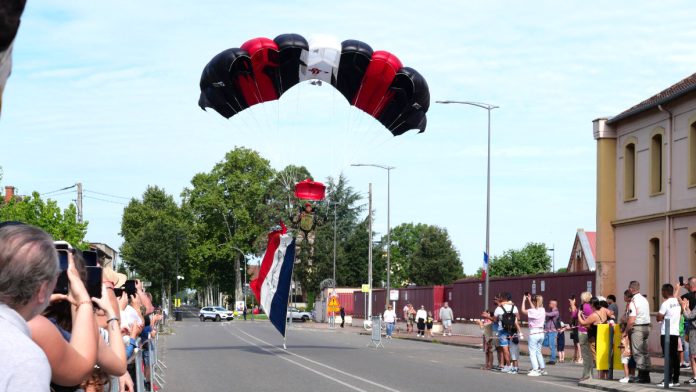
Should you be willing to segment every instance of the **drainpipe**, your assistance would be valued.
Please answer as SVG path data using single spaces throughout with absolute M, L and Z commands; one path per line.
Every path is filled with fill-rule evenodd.
M 671 150 L 674 118 L 674 114 L 669 110 L 658 104 L 659 111 L 669 114 L 669 123 L 666 136 L 667 144 L 665 151 L 667 156 L 666 163 L 666 188 L 665 193 L 667 200 L 666 206 L 665 227 L 665 233 L 666 237 L 665 246 L 666 259 L 668 264 L 667 276 L 672 276 L 671 244 L 672 230 L 672 219 L 670 215 L 671 209 L 671 186 L 672 164 L 672 157 Z

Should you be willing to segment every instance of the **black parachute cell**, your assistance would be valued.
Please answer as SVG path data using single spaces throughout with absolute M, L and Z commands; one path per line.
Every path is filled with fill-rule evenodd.
M 244 78 L 248 78 L 252 72 L 251 60 L 248 53 L 244 50 L 239 48 L 232 48 L 224 51 L 215 56 L 206 66 L 203 71 L 200 82 L 201 94 L 199 100 L 199 106 L 203 109 L 211 107 L 223 116 L 229 118 L 248 107 L 240 88 L 240 81 Z
M 417 111 L 413 112 L 404 119 L 390 129 L 391 133 L 395 136 L 399 136 L 408 131 L 414 129 L 418 129 L 420 134 L 426 130 L 427 120 L 425 113 L 421 111 Z
M 351 104 L 354 97 L 358 92 L 373 53 L 373 49 L 366 43 L 356 40 L 346 40 L 342 42 L 342 48 L 338 71 L 337 79 L 334 85 L 344 96 Z
M 306 55 L 309 49 L 309 45 L 306 39 L 298 34 L 283 34 L 276 37 L 274 41 L 278 46 L 279 54 L 278 58 L 279 70 L 277 74 L 278 80 L 274 82 L 278 90 L 279 96 L 299 82 L 300 67 L 306 67 Z M 303 51 L 305 56 L 303 59 Z
M 408 67 L 403 67 L 398 72 L 389 88 L 389 90 L 393 97 L 382 112 L 378 120 L 395 135 L 399 135 L 411 129 L 418 129 L 421 133 L 426 129 L 425 113 L 429 109 L 430 101 L 429 89 L 427 83 L 421 74 L 412 68 Z

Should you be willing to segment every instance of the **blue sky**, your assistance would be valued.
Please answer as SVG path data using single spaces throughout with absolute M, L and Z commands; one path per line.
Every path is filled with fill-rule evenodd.
M 431 104 L 427 132 L 393 138 L 377 122 L 348 105 L 331 87 L 300 86 L 276 103 L 261 105 L 229 120 L 197 108 L 200 72 L 213 55 L 254 37 L 293 32 L 309 37 L 322 34 L 365 41 L 375 49 L 389 50 L 426 77 L 433 101 L 440 99 L 483 101 L 501 106 L 492 114 L 491 254 L 496 255 L 534 240 L 555 247 L 556 268 L 566 265 L 576 228 L 595 229 L 595 149 L 591 120 L 614 115 L 696 71 L 696 35 L 693 6 L 687 1 L 584 3 L 545 1 L 511 2 L 496 1 L 384 2 L 355 1 L 331 4 L 302 1 L 233 2 L 229 1 L 45 2 L 29 0 L 15 45 L 14 70 L 5 90 L 0 125 L 0 164 L 4 172 L 3 185 L 15 185 L 21 193 L 52 191 L 81 181 L 85 189 L 84 218 L 90 221 L 88 240 L 120 246 L 122 239 L 118 235 L 124 199 L 101 196 L 139 197 L 148 185 L 159 185 L 177 197 L 195 173 L 207 171 L 236 145 L 256 149 L 278 169 L 289 163 L 304 164 L 319 179 L 344 173 L 359 192 L 367 194 L 368 182 L 373 182 L 377 232 L 386 233 L 386 171 L 348 166 L 354 162 L 395 165 L 391 180 L 391 223 L 420 222 L 446 227 L 461 255 L 466 274 L 476 272 L 485 243 L 486 110 L 465 106 Z M 63 207 L 76 197 L 74 193 L 55 196 Z

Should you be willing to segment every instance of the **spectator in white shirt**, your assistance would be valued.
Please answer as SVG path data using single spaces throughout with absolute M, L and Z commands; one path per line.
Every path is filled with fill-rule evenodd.
M 626 328 L 624 335 L 630 336 L 631 345 L 634 359 L 636 363 L 638 371 L 638 377 L 633 381 L 637 383 L 650 383 L 650 361 L 648 349 L 648 340 L 650 332 L 650 307 L 648 301 L 640 292 L 640 283 L 636 281 L 631 281 L 629 285 L 628 289 L 632 296 L 628 308 L 628 319 Z
M 392 307 L 392 305 L 388 305 L 383 315 L 383 318 L 386 325 L 386 338 L 391 340 L 394 327 L 396 320 L 396 314 Z
M 661 343 L 663 355 L 665 354 L 665 335 L 669 335 L 669 369 L 668 374 L 673 379 L 669 380 L 665 380 L 657 386 L 664 387 L 664 383 L 670 383 L 670 387 L 679 386 L 680 366 L 678 348 L 679 333 L 682 308 L 678 300 L 674 295 L 674 287 L 668 283 L 663 285 L 661 290 L 662 296 L 665 300 L 661 305 L 656 318 L 661 324 Z M 665 320 L 669 320 L 669 331 L 665 327 Z

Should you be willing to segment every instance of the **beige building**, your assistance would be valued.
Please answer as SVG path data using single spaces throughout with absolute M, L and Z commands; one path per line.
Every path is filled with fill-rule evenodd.
M 679 277 L 696 276 L 696 73 L 612 118 L 601 118 L 594 121 L 594 136 L 597 141 L 597 288 L 600 295 L 616 294 L 619 299 L 632 279 L 641 283 L 641 292 L 647 296 L 654 313 L 661 303 L 660 286 L 665 282 L 675 283 Z

